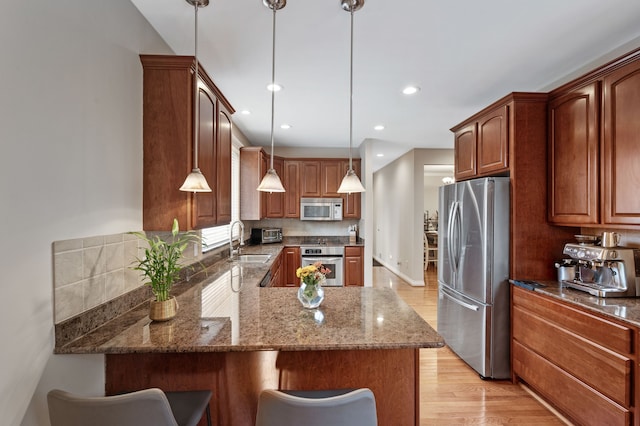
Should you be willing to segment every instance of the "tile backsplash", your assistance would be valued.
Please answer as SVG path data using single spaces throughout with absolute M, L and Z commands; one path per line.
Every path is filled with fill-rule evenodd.
M 59 323 L 137 288 L 144 284 L 139 272 L 130 268 L 145 242 L 130 234 L 109 235 L 53 242 L 54 309 L 54 323 Z

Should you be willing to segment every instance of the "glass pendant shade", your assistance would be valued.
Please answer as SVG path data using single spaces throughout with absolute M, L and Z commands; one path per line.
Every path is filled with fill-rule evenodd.
M 365 189 L 360 180 L 353 169 L 349 169 L 344 177 L 338 190 L 336 191 L 339 193 L 348 193 L 346 194 L 354 193 L 358 193 L 365 192 Z
M 183 184 L 180 188 L 180 191 L 191 192 L 210 192 L 212 191 L 207 182 L 204 176 L 201 172 L 199 168 L 194 168 L 190 174 L 188 175 Z
M 258 191 L 267 192 L 285 192 L 285 188 L 283 186 L 279 177 L 274 169 L 270 168 L 266 173 L 257 189 Z

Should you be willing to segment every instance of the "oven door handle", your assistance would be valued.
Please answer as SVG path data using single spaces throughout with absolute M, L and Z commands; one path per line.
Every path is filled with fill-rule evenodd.
M 313 260 L 313 263 L 319 261 L 323 263 L 340 262 L 343 260 L 343 256 L 319 256 L 315 255 L 317 256 L 303 256 L 303 259 L 309 261 Z

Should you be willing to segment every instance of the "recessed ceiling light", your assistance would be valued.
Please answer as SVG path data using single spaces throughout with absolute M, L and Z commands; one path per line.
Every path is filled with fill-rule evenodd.
M 384 157 L 384 154 L 380 153 L 375 156 L 379 157 Z
M 279 84 L 275 83 L 276 84 L 271 84 L 267 85 L 267 90 L 277 92 L 283 89 L 283 86 Z
M 249 115 L 252 113 L 248 110 L 242 110 L 241 113 L 243 115 Z
M 416 93 L 421 90 L 420 89 L 420 88 L 416 86 L 408 86 L 404 88 L 402 92 L 407 95 L 411 95 Z
M 385 126 L 383 125 L 376 125 L 374 128 L 374 130 L 379 131 L 384 130 Z
M 290 129 L 291 127 L 291 125 L 287 124 L 283 124 L 279 127 L 281 127 L 281 129 Z

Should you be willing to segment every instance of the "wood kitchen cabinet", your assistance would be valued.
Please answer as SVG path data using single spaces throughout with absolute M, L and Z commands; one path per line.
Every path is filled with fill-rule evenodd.
M 301 254 L 300 247 L 285 247 L 282 252 L 283 262 L 283 269 L 282 286 L 289 287 L 300 287 L 300 279 L 296 275 L 296 271 L 301 265 Z
M 361 193 L 341 194 L 337 191 L 348 168 L 348 160 L 343 158 L 331 159 L 302 159 L 274 157 L 274 167 L 281 179 L 286 191 L 285 193 L 258 193 L 256 189 L 269 166 L 269 158 L 261 147 L 245 147 L 240 150 L 241 173 L 240 171 L 241 220 L 259 220 L 265 218 L 300 218 L 300 198 L 341 198 L 343 202 L 343 219 L 359 219 L 361 215 Z M 360 160 L 356 158 L 353 162 L 354 171 L 360 176 Z
M 599 223 L 599 183 L 600 179 L 599 166 L 599 136 L 600 86 L 598 81 L 550 99 L 548 108 L 549 114 L 549 158 L 548 162 L 549 180 L 549 221 L 558 224 L 583 225 Z
M 640 57 L 632 62 L 606 75 L 603 82 L 604 98 L 602 158 L 603 166 L 602 222 L 606 225 L 640 225 L 640 198 L 638 194 L 640 186 L 640 117 Z
M 640 199 L 637 195 L 640 184 L 640 139 L 640 122 L 636 119 L 640 114 L 640 52 L 636 51 L 596 69 L 589 73 L 552 91 L 549 107 L 550 126 L 549 137 L 549 221 L 556 224 L 578 226 L 607 227 L 632 227 L 640 224 Z
M 628 425 L 633 424 L 634 400 L 634 378 L 637 360 L 634 336 L 638 331 L 627 325 L 537 293 L 512 286 L 512 362 L 514 379 L 524 381 L 563 413 L 577 424 L 589 424 Z
M 284 272 L 283 263 L 283 253 L 281 252 L 274 261 L 270 269 L 271 277 L 268 287 L 279 287 L 283 285 L 283 276 Z
M 344 286 L 364 286 L 364 247 L 360 246 L 345 246 L 344 271 Z
M 454 141 L 455 157 L 455 172 L 456 180 L 460 180 L 506 172 L 509 166 L 508 156 L 509 152 L 509 104 L 503 104 L 488 110 L 470 122 L 454 130 L 455 137 Z
M 261 147 L 244 147 L 240 149 L 240 220 L 259 220 L 265 218 L 281 218 L 284 216 L 285 199 L 285 193 L 269 193 L 256 190 L 270 166 L 270 159 Z M 286 190 L 287 188 L 287 182 L 283 179 L 284 173 L 284 160 L 279 157 L 274 157 L 273 165 Z
M 177 218 L 182 230 L 203 228 L 229 223 L 231 200 L 231 116 L 235 111 L 201 66 L 198 78 L 194 77 L 195 64 L 193 56 L 140 55 L 144 73 L 143 90 L 143 229 L 150 231 L 166 231 L 171 229 L 173 218 Z M 198 123 L 199 141 L 198 162 L 201 170 L 213 191 L 209 193 L 190 193 L 178 191 L 193 166 L 194 96 L 196 84 L 198 89 L 197 93 L 200 111 Z
M 556 271 L 553 266 L 555 261 L 562 257 L 563 244 L 573 239 L 574 229 L 555 226 L 548 222 L 547 201 L 547 108 L 548 95 L 544 93 L 524 93 L 516 92 L 503 97 L 453 128 L 455 142 L 456 180 L 497 175 L 508 175 L 510 179 L 510 217 L 509 278 L 514 279 L 556 279 Z
M 286 190 L 284 197 L 284 218 L 300 218 L 300 162 L 296 160 L 284 160 L 284 181 L 287 183 Z

